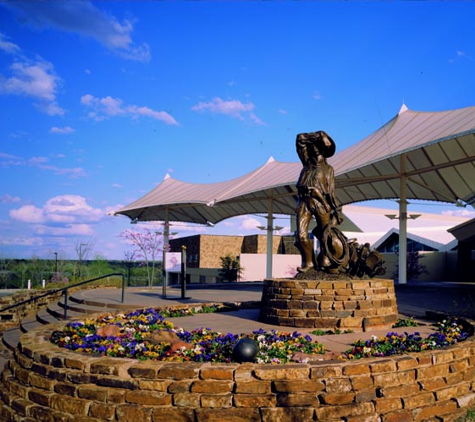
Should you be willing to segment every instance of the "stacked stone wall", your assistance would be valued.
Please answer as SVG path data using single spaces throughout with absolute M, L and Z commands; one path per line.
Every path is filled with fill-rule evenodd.
M 468 407 L 475 405 L 475 341 L 469 340 L 443 350 L 387 358 L 352 361 L 324 361 L 314 364 L 288 364 L 282 365 L 186 363 L 141 362 L 130 359 L 94 357 L 57 348 L 48 341 L 53 328 L 43 332 L 33 331 L 23 336 L 13 358 L 6 366 L 1 377 L 0 397 L 4 404 L 0 409 L 0 420 L 7 422 L 32 421 L 102 422 L 107 421 L 131 422 L 190 421 L 194 422 L 215 421 L 225 422 L 246 421 L 280 422 L 293 421 L 344 421 L 353 422 L 370 421 L 393 422 L 416 421 L 453 421 L 465 413 Z
M 335 330 L 372 331 L 391 327 L 397 321 L 397 306 L 393 280 L 382 279 L 331 281 L 284 279 L 271 279 L 264 281 L 260 321 L 270 324 L 303 328 L 316 328 L 326 330 Z
M 48 306 L 48 304 L 54 301 L 58 301 L 63 294 L 61 291 L 41 298 L 0 313 L 0 333 L 1 333 L 8 329 L 16 327 L 20 324 L 21 319 L 22 319 L 29 315 L 36 313 L 40 310 Z M 30 299 L 45 293 L 49 291 L 45 290 L 41 291 L 35 290 L 25 290 L 18 293 L 0 298 L 0 309 L 7 308 L 7 307 Z

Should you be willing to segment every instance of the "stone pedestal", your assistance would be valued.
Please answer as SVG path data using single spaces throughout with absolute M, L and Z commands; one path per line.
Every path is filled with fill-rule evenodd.
M 319 280 L 269 279 L 264 281 L 260 317 L 260 321 L 273 325 L 328 330 L 352 330 L 356 332 L 366 332 L 391 328 L 396 321 L 398 312 L 393 281 L 384 279 L 352 280 L 337 280 L 333 281 Z

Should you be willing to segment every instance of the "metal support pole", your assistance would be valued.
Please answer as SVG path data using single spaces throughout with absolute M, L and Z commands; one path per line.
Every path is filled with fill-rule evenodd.
M 125 278 L 123 274 L 121 275 L 122 281 L 122 288 L 121 299 L 121 303 L 124 303 L 125 295 Z
M 406 188 L 407 183 L 406 168 L 406 155 L 402 153 L 400 160 L 400 188 L 399 211 L 399 245 L 398 268 L 399 277 L 398 282 L 400 284 L 407 284 L 407 211 Z
M 267 226 L 267 237 L 266 274 L 266 279 L 271 279 L 273 272 L 273 229 L 274 231 L 273 224 L 273 200 L 270 196 L 268 205 Z
M 169 240 L 169 226 L 168 205 L 165 209 L 165 217 L 163 235 L 163 247 L 162 270 L 162 295 L 165 300 L 167 294 L 166 291 L 167 278 L 166 263 L 166 254 L 168 246 Z
M 186 250 L 186 246 L 182 246 L 181 255 L 181 298 L 184 299 L 186 295 L 186 261 L 187 257 Z
M 68 289 L 65 289 L 64 292 L 65 297 L 64 300 L 64 304 L 63 319 L 66 320 L 67 318 L 68 299 Z

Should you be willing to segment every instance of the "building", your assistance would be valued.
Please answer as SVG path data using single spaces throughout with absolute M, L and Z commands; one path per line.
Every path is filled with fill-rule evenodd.
M 192 283 L 215 283 L 219 281 L 218 273 L 221 267 L 220 258 L 228 254 L 239 259 L 244 270 L 239 281 L 254 281 L 263 280 L 266 276 L 266 267 L 267 237 L 259 234 L 244 236 L 204 235 L 202 234 L 170 240 L 171 252 L 179 252 L 184 245 L 187 252 L 187 280 Z M 421 263 L 427 267 L 427 274 L 422 274 L 417 280 L 448 281 L 457 279 L 458 240 L 455 234 L 462 237 L 467 231 L 466 225 L 469 219 L 465 217 L 426 213 L 418 213 L 408 215 L 407 238 L 408 252 L 417 251 L 423 259 Z M 399 241 L 398 219 L 393 210 L 363 206 L 348 205 L 343 208 L 345 219 L 344 234 L 350 239 L 356 238 L 359 243 L 368 243 L 383 254 L 387 271 L 385 278 L 393 278 L 397 267 L 397 256 Z M 300 254 L 293 244 L 293 235 L 284 236 L 276 235 L 273 239 L 273 277 L 282 278 L 293 277 L 300 262 Z M 173 284 L 178 283 L 178 273 L 169 275 L 169 282 Z M 473 233 L 469 245 L 475 244 L 475 235 Z M 469 262 L 466 266 L 473 266 L 473 262 Z M 472 228 L 475 234 L 475 223 Z

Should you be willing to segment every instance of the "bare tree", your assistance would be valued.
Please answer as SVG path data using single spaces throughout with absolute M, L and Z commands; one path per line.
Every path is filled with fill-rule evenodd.
M 87 260 L 92 251 L 92 247 L 90 241 L 89 243 L 79 240 L 77 244 L 75 246 L 75 250 L 78 257 L 77 270 L 78 276 L 78 280 L 82 280 L 81 279 L 83 275 L 83 262 Z
M 163 243 L 161 234 L 159 232 L 146 228 L 139 231 L 125 230 L 120 236 L 136 247 L 136 257 L 145 260 L 148 282 L 149 287 L 152 287 L 156 268 L 156 259 L 163 250 Z
M 127 280 L 127 285 L 131 286 L 130 285 L 130 281 L 132 272 L 132 269 L 135 263 L 136 255 L 136 251 L 125 251 L 124 256 L 124 263 L 126 268 Z

